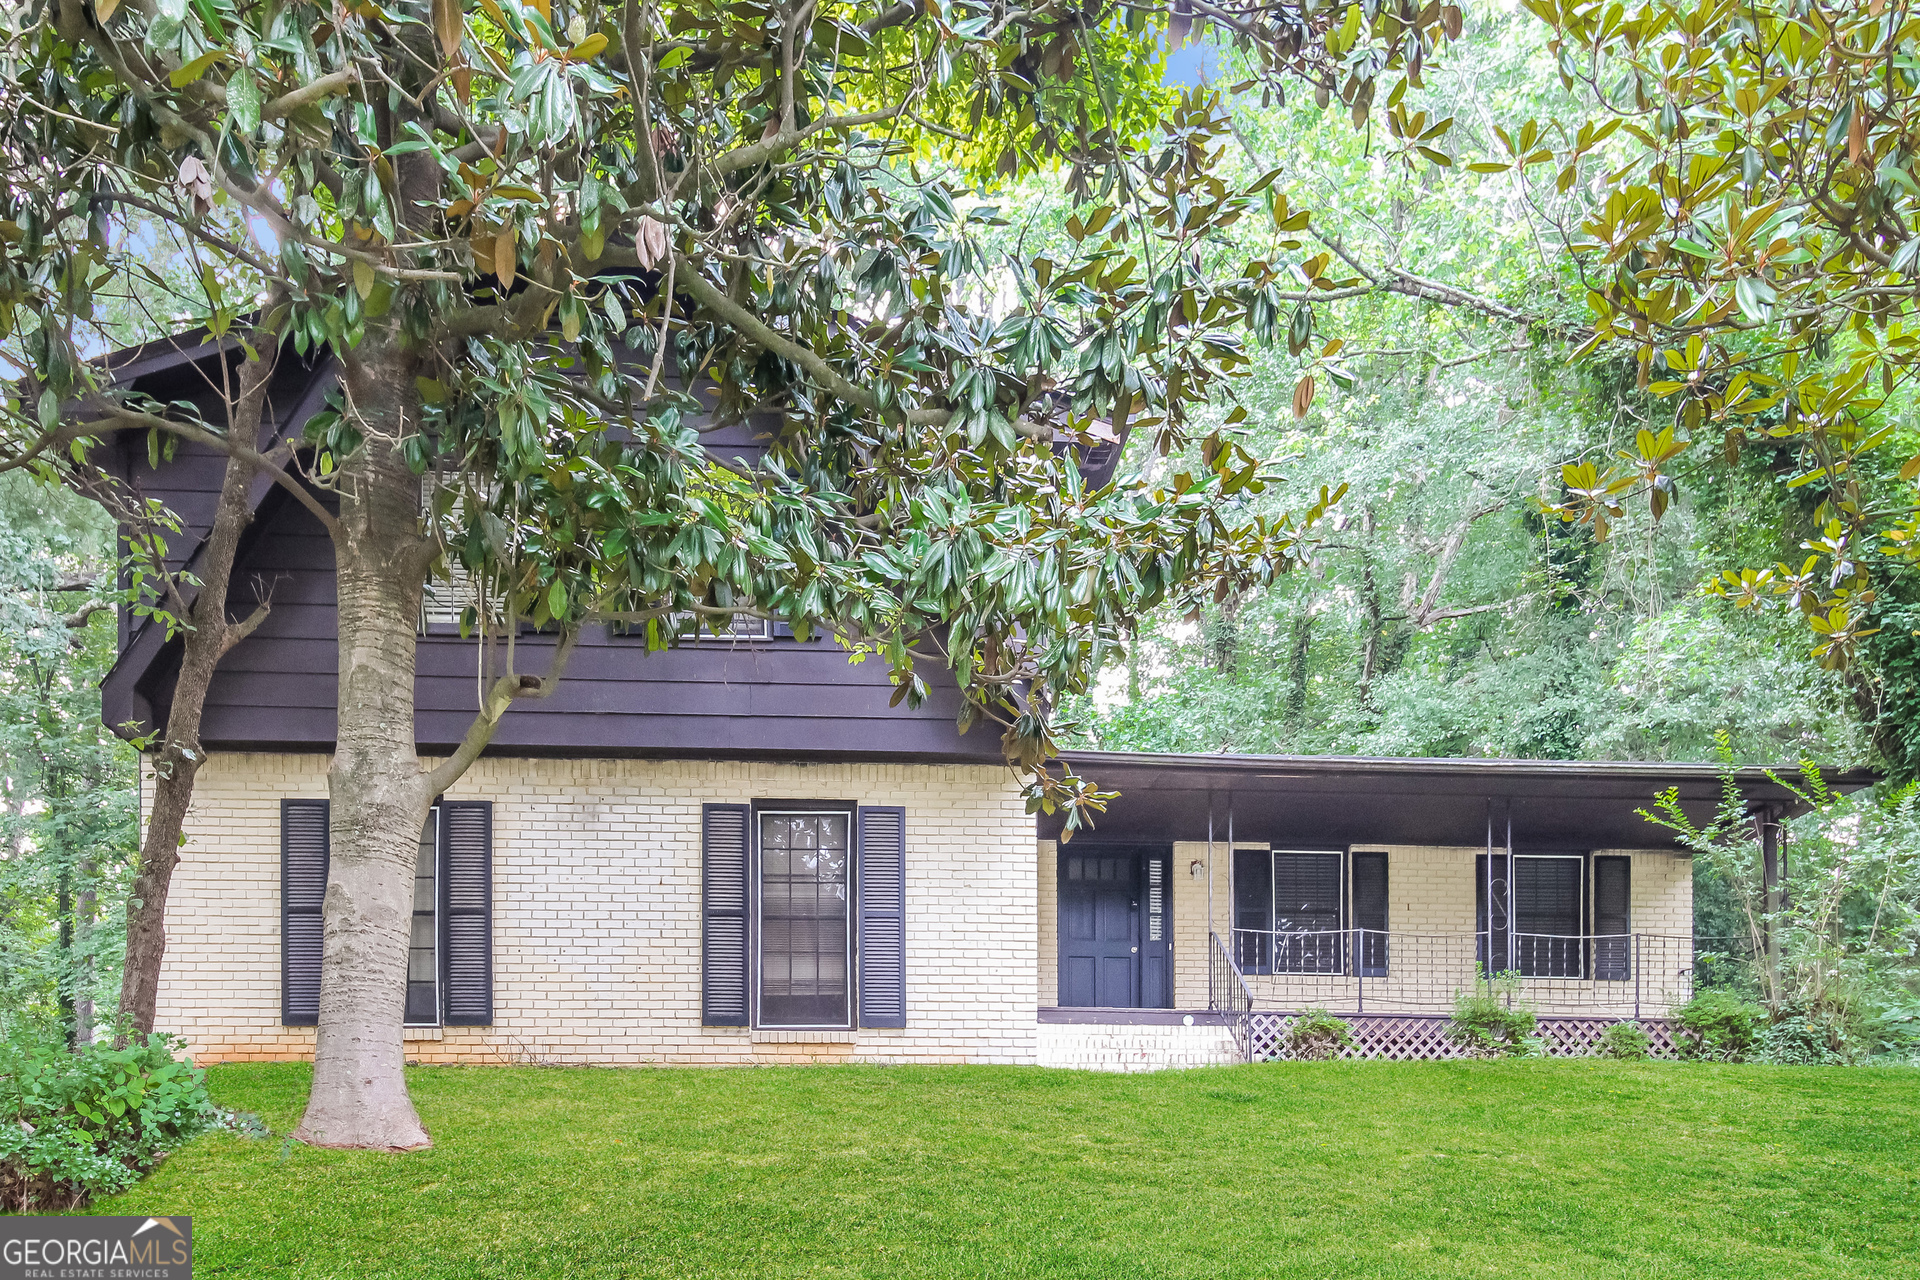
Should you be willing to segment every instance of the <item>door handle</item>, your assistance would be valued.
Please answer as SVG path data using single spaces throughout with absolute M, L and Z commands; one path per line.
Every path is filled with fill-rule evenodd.
M 1131 948 L 1132 952 L 1137 954 L 1138 950 L 1137 946 Z

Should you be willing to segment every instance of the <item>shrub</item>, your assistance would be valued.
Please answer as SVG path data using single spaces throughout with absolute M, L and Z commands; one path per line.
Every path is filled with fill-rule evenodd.
M 1790 1002 L 1777 1011 L 1773 1021 L 1760 1032 L 1757 1058 L 1762 1061 L 1785 1065 L 1835 1065 L 1851 1063 L 1863 1055 L 1859 1036 L 1841 1012 L 1828 1008 L 1810 1007 L 1802 1002 Z
M 1595 1045 L 1594 1052 L 1596 1056 L 1615 1059 L 1643 1059 L 1648 1058 L 1652 1041 L 1651 1035 L 1635 1021 L 1622 1021 L 1609 1026 Z
M 1519 982 L 1515 975 L 1508 974 L 1489 980 L 1477 981 L 1471 992 L 1456 989 L 1452 1017 L 1447 1030 L 1448 1037 L 1471 1057 L 1540 1056 L 1544 1054 L 1543 1043 L 1535 1035 L 1537 1018 L 1532 1010 L 1511 1004 Z
M 1293 1059 L 1322 1061 L 1334 1059 L 1353 1044 L 1350 1025 L 1323 1008 L 1310 1008 L 1301 1013 L 1291 1024 L 1283 1042 L 1285 1056 Z
M 1673 1016 L 1679 1027 L 1679 1046 L 1682 1056 L 1695 1059 L 1735 1062 L 1744 1061 L 1755 1049 L 1766 1015 L 1761 1007 L 1724 988 L 1710 988 L 1696 993 L 1692 999 L 1675 1010 Z
M 121 1191 L 172 1149 L 223 1120 L 207 1094 L 202 1071 L 174 1054 L 182 1042 L 157 1033 L 119 1050 L 106 1041 L 71 1052 L 60 1044 L 20 1032 L 0 1043 L 0 1212 L 52 1211 L 80 1207 L 93 1195 Z

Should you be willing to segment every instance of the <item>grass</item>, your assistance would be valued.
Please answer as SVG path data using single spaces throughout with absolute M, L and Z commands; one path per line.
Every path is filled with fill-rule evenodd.
M 405 1156 L 311 1150 L 278 1139 L 202 1138 L 96 1213 L 193 1213 L 198 1276 L 405 1277 L 903 1276 L 1094 1277 L 1874 1277 L 1920 1274 L 1920 1071 L 1550 1061 L 1416 1064 L 1271 1064 L 1126 1077 L 1020 1068 L 812 1068 L 697 1070 L 414 1068 L 409 1083 L 437 1147 Z M 286 1132 L 296 1123 L 308 1080 L 303 1066 L 227 1066 L 210 1072 L 216 1096 Z

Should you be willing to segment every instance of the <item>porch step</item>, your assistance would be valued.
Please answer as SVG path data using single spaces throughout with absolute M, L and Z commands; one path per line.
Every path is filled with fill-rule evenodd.
M 1079 1069 L 1130 1072 L 1229 1064 L 1238 1061 L 1230 1028 L 1217 1025 L 1142 1025 L 1041 1023 L 1038 1027 L 1038 1061 L 1041 1066 Z

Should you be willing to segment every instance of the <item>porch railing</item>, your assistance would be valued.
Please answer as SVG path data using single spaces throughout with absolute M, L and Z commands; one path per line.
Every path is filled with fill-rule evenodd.
M 1229 968 L 1246 989 L 1251 1008 L 1292 1010 L 1320 1006 L 1339 1013 L 1444 1013 L 1451 1009 L 1457 993 L 1470 990 L 1488 973 L 1512 979 L 1500 985 L 1509 997 L 1544 1015 L 1584 1015 L 1622 1018 L 1663 1017 L 1693 995 L 1695 942 L 1691 936 L 1648 933 L 1605 935 L 1553 935 L 1512 932 L 1437 934 L 1357 929 L 1301 932 L 1234 929 L 1228 953 L 1215 936 L 1215 969 Z M 1227 985 L 1223 976 L 1209 986 L 1216 997 Z
M 1247 1058 L 1249 1047 L 1247 1041 L 1249 1017 L 1254 1004 L 1252 993 L 1229 948 L 1217 933 L 1210 932 L 1209 1009 L 1227 1016 L 1241 1059 Z

